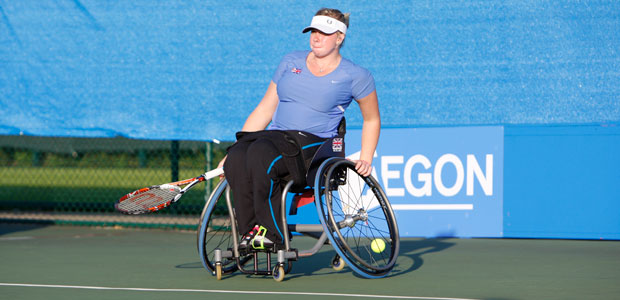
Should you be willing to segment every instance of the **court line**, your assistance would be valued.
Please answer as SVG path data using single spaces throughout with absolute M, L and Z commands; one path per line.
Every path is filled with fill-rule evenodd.
M 63 285 L 33 284 L 19 283 L 0 283 L 0 286 L 21 287 L 59 288 L 74 289 L 105 290 L 130 291 L 164 292 L 184 292 L 207 293 L 249 294 L 259 294 L 282 295 L 296 295 L 319 296 L 352 297 L 378 298 L 397 299 L 439 300 L 476 300 L 478 299 L 456 298 L 428 297 L 405 296 L 389 295 L 377 295 L 355 294 L 324 293 L 302 292 L 288 292 L 266 291 L 249 291 L 227 290 L 213 290 L 191 289 L 173 289 L 151 288 L 133 288 L 113 287 L 91 286 Z
M 34 239 L 34 237 L 28 236 L 18 236 L 16 237 L 4 237 L 0 238 L 0 241 L 14 241 L 25 240 Z

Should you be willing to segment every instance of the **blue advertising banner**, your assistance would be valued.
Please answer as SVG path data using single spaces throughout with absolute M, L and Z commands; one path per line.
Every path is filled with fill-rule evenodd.
M 487 127 L 420 128 L 382 129 L 380 141 L 373 160 L 373 174 L 382 185 L 395 211 L 401 236 L 436 237 L 440 236 L 469 237 L 503 237 L 503 148 L 504 130 L 502 126 Z M 354 159 L 359 157 L 361 130 L 348 130 L 346 138 L 347 157 Z

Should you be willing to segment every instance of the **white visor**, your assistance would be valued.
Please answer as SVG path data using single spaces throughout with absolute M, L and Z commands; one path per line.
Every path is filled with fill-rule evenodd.
M 314 16 L 312 19 L 311 25 L 303 29 L 302 33 L 305 33 L 310 30 L 315 29 L 320 31 L 326 34 L 332 34 L 338 31 L 346 34 L 347 26 L 342 22 L 334 18 L 327 16 L 322 15 L 318 16 Z

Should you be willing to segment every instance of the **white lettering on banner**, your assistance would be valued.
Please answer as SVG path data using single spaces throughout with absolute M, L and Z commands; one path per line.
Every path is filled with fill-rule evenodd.
M 469 154 L 467 157 L 467 178 L 468 178 L 466 190 L 466 194 L 470 196 L 474 194 L 474 184 L 471 178 L 475 175 L 482 188 L 484 192 L 487 196 L 493 195 L 493 155 L 489 154 L 486 155 L 486 170 L 483 176 L 482 171 L 474 155 Z
M 404 183 L 408 193 L 416 197 L 431 196 L 432 194 L 432 176 L 428 173 L 418 173 L 418 181 L 425 183 L 421 188 L 416 188 L 413 184 L 411 179 L 413 166 L 416 164 L 422 164 L 425 170 L 428 170 L 431 166 L 431 162 L 423 155 L 418 154 L 413 156 L 409 159 L 405 165 L 404 174 Z
M 464 175 L 463 164 L 457 156 L 453 154 L 445 154 L 440 157 L 437 162 L 434 171 L 433 176 L 437 190 L 444 196 L 449 197 L 456 195 L 461 190 L 463 183 L 464 179 Z M 456 180 L 453 186 L 449 188 L 445 187 L 442 180 L 442 174 L 443 168 L 446 163 L 450 163 L 454 165 L 456 169 Z
M 388 182 L 389 179 L 400 179 L 400 171 L 395 171 L 389 170 L 389 164 L 403 164 L 403 156 L 381 156 L 381 176 L 383 184 L 385 191 L 388 196 L 405 196 L 404 189 L 400 188 L 390 188 Z
M 431 161 L 424 155 L 418 154 L 409 158 L 405 164 L 403 172 L 403 178 L 405 189 L 396 187 L 389 187 L 390 180 L 401 179 L 401 172 L 394 166 L 403 164 L 404 160 L 404 156 L 381 156 L 381 175 L 383 186 L 387 196 L 405 196 L 405 190 L 411 195 L 415 197 L 432 196 L 432 191 L 433 181 L 438 192 L 445 197 L 451 197 L 457 195 L 461 190 L 465 182 L 466 184 L 466 196 L 474 196 L 474 180 L 478 181 L 485 195 L 489 196 L 493 195 L 493 154 L 486 154 L 485 169 L 484 173 L 474 154 L 468 154 L 466 158 L 466 165 L 464 166 L 460 158 L 453 154 L 443 154 L 436 162 L 432 172 L 417 172 L 417 182 L 423 183 L 421 187 L 416 187 L 413 182 L 413 169 L 415 165 L 420 164 L 425 170 L 429 170 L 433 167 Z M 450 186 L 445 185 L 442 178 L 442 173 L 449 164 L 456 170 L 456 178 L 454 183 Z

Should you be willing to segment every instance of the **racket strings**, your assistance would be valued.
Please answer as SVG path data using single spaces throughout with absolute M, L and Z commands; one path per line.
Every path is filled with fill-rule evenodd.
M 166 206 L 179 194 L 179 189 L 165 188 L 157 188 L 136 194 L 126 199 L 118 204 L 118 209 L 130 213 L 139 213 L 157 210 Z

